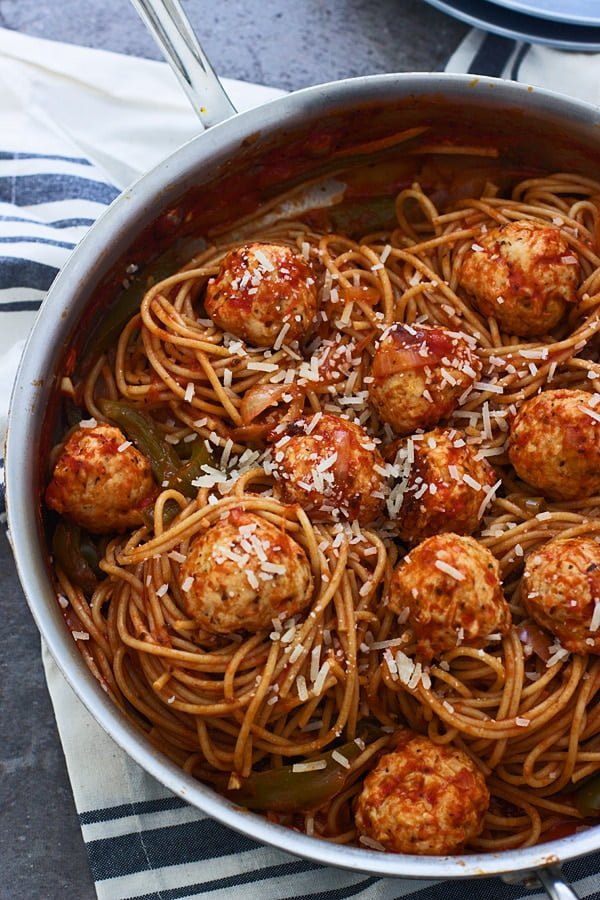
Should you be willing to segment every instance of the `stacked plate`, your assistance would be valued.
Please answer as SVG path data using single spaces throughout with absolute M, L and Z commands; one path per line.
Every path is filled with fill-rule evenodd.
M 539 43 L 567 50 L 600 51 L 600 0 L 425 0 L 431 5 L 473 26 L 514 39 L 535 43 Z

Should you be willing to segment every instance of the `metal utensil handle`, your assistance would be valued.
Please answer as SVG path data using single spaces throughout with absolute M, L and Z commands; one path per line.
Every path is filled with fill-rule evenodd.
M 550 867 L 538 869 L 536 874 L 551 900 L 579 900 L 578 896 L 565 881 L 559 868 L 551 865 Z
M 130 0 L 159 46 L 183 87 L 196 113 L 204 126 L 208 128 L 232 116 L 236 110 L 220 82 L 210 62 L 201 47 L 187 17 L 178 0 Z

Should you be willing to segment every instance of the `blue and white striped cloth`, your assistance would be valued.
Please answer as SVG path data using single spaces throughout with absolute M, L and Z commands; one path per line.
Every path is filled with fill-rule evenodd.
M 195 133 L 198 125 L 164 64 L 37 40 L 0 30 L 0 434 L 6 423 L 6 401 L 21 350 L 35 313 L 62 263 L 104 207 L 137 175 Z M 492 878 L 471 882 L 431 882 L 376 878 L 324 867 L 260 845 L 225 828 L 175 797 L 131 761 L 94 722 L 70 689 L 45 651 L 44 666 L 99 900 L 172 900 L 207 896 L 214 900 L 347 900 L 387 900 L 408 897 L 418 900 L 511 900 L 543 896 Z M 600 72 L 600 58 L 530 47 L 474 31 L 470 33 L 447 65 L 449 70 L 511 77 L 568 91 L 597 103 L 600 99 L 600 78 L 590 76 L 593 66 Z M 600 899 L 600 854 L 565 865 L 564 870 L 582 897 Z M 239 109 L 276 97 L 277 91 L 229 83 Z M 168 127 L 156 128 L 160 116 Z
M 88 159 L 64 155 L 0 151 L 0 448 L 2 448 L 11 387 L 27 334 L 46 293 L 67 256 L 100 213 L 120 193 L 115 186 L 106 182 Z M 3 515 L 4 461 L 0 454 L 0 515 Z

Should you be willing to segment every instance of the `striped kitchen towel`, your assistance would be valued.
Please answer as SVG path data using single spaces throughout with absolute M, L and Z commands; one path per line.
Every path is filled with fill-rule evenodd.
M 456 73 L 468 72 L 477 75 L 497 76 L 567 94 L 596 105 L 600 105 L 600 55 L 581 52 L 566 52 L 539 45 L 516 41 L 505 37 L 474 29 L 469 32 L 445 66 L 445 71 Z
M 6 401 L 23 344 L 36 312 L 60 265 L 101 211 L 135 177 L 195 133 L 199 126 L 165 64 L 33 39 L 0 29 L 0 433 L 6 426 Z M 205 897 L 215 900 L 303 900 L 390 900 L 407 896 L 419 900 L 508 900 L 542 896 L 491 878 L 468 884 L 381 879 L 316 865 L 262 845 L 229 830 L 175 797 L 131 761 L 94 722 L 44 651 L 44 666 L 99 900 L 170 900 Z M 558 53 L 471 32 L 449 62 L 449 70 L 508 76 L 561 89 L 597 102 L 600 78 L 591 78 L 591 67 L 600 73 L 600 57 L 586 57 L 585 80 L 577 54 Z M 600 898 L 600 854 L 565 865 L 565 873 L 583 898 Z M 229 82 L 234 102 L 243 109 L 277 95 L 277 91 Z

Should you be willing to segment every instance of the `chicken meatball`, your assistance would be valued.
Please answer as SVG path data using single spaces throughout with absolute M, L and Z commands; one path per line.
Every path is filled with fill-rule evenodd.
M 272 619 L 284 620 L 302 611 L 312 601 L 313 579 L 308 557 L 302 547 L 287 533 L 259 516 L 236 508 L 193 540 L 179 574 L 183 602 L 188 615 L 209 633 L 228 634 L 241 631 L 256 632 L 272 627 Z
M 308 264 L 297 252 L 285 245 L 253 243 L 231 250 L 222 260 L 218 275 L 208 283 L 205 298 L 205 307 L 208 314 L 219 327 L 259 347 L 272 347 L 282 332 L 286 343 L 298 340 L 310 331 L 314 323 L 317 310 L 317 289 L 315 279 Z
M 317 413 L 313 416 L 299 418 L 284 428 L 275 428 L 270 437 L 275 441 L 273 448 L 273 475 L 276 480 L 275 491 L 283 502 L 301 505 L 314 520 L 328 520 L 341 518 L 356 519 L 362 524 L 368 524 L 383 512 L 386 485 L 384 464 L 374 442 L 362 427 L 336 416 Z
M 430 537 L 410 551 L 393 573 L 389 593 L 389 605 L 392 610 L 405 616 L 417 642 L 417 655 L 427 661 L 462 644 L 473 647 L 485 647 L 490 641 L 490 635 L 505 635 L 511 624 L 511 613 L 503 594 L 499 576 L 499 564 L 489 551 L 472 538 L 449 533 Z
M 600 492 L 600 423 L 595 417 L 599 408 L 592 406 L 599 397 L 580 390 L 558 389 L 536 395 L 521 406 L 511 426 L 509 448 L 509 458 L 519 477 L 550 499 L 565 500 L 588 497 Z
M 407 731 L 400 731 L 395 750 L 382 756 L 375 767 L 367 776 L 357 802 L 355 820 L 359 833 L 377 841 L 391 852 L 424 855 L 445 855 L 459 852 L 482 831 L 490 797 L 483 775 L 465 752 L 447 744 L 438 745 L 426 738 Z
M 98 424 L 93 427 L 78 427 L 68 438 L 53 469 L 53 476 L 46 490 L 46 501 L 49 507 L 64 515 L 91 533 L 105 533 L 118 532 L 141 525 L 143 509 L 156 493 L 149 460 L 127 441 L 125 435 L 116 427 L 106 424 Z
M 464 391 L 471 386 L 481 370 L 481 364 L 464 337 L 440 326 L 408 325 L 397 323 L 385 331 L 375 350 L 372 365 L 372 382 L 369 388 L 369 397 L 381 420 L 389 424 L 397 434 L 406 434 L 436 424 L 455 410 Z
M 496 473 L 483 458 L 479 458 L 477 448 L 467 444 L 459 433 L 454 432 L 452 437 L 441 429 L 435 429 L 412 441 L 412 456 L 414 460 L 410 465 L 406 443 L 401 446 L 396 458 L 396 468 L 405 477 L 408 469 L 408 482 L 403 495 L 397 519 L 398 534 L 407 543 L 417 543 L 430 536 L 446 532 L 461 534 L 471 534 L 477 529 L 486 493 L 497 481 Z
M 580 275 L 578 259 L 557 227 L 524 220 L 505 224 L 480 236 L 464 256 L 459 276 L 460 286 L 470 294 L 475 305 L 483 315 L 495 317 L 502 329 L 508 333 L 524 336 L 538 336 L 546 334 L 558 324 L 568 304 L 576 302 Z
M 594 540 L 586 538 L 558 539 L 553 540 L 531 553 L 527 560 L 522 585 L 522 598 L 528 612 L 535 621 L 556 636 L 567 650 L 575 653 L 600 655 L 600 621 L 595 611 L 600 602 L 600 545 Z

